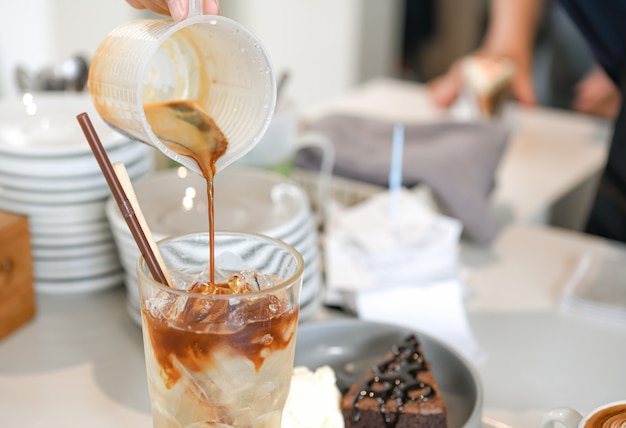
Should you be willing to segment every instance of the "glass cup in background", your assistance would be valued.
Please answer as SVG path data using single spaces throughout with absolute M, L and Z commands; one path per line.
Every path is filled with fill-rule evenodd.
M 323 134 L 311 132 L 299 132 L 300 113 L 293 102 L 288 99 L 283 99 L 277 106 L 270 123 L 264 135 L 251 151 L 237 161 L 235 165 L 251 166 L 271 170 L 287 176 L 291 175 L 294 165 L 295 156 L 298 150 L 305 148 L 312 148 L 319 151 L 321 155 L 321 174 L 332 174 L 332 169 L 334 165 L 335 151 L 332 142 Z
M 311 201 L 316 210 L 318 224 L 323 224 L 325 216 L 325 211 L 330 193 L 331 182 L 335 159 L 335 150 L 333 144 L 325 135 L 315 132 L 299 132 L 299 113 L 294 103 L 287 98 L 278 103 L 272 119 L 266 132 L 254 148 L 233 164 L 233 166 L 252 167 L 270 170 L 288 177 L 292 175 L 296 154 L 300 149 L 310 149 L 318 151 L 321 157 L 320 168 L 313 181 L 315 187 L 310 189 Z
M 238 272 L 258 271 L 275 281 L 272 287 L 249 293 L 205 295 L 167 287 L 154 281 L 143 258 L 137 263 L 141 305 L 143 338 L 154 427 L 201 427 L 280 428 L 282 411 L 289 391 L 293 365 L 299 309 L 298 305 L 303 271 L 303 259 L 297 251 L 283 242 L 261 235 L 224 232 L 215 232 L 215 249 L 216 283 Z M 191 281 L 189 276 L 201 274 L 208 279 L 209 233 L 196 233 L 164 239 L 157 244 L 176 287 L 185 288 Z

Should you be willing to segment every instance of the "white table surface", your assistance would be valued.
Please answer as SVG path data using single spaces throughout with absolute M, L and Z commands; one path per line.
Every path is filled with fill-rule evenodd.
M 507 226 L 489 249 L 462 244 L 462 258 L 469 291 L 466 303 L 471 328 L 487 355 L 486 362 L 478 366 L 485 392 L 484 413 L 485 427 L 536 427 L 541 414 L 555 406 L 567 404 L 585 412 L 603 402 L 626 398 L 626 323 L 594 319 L 584 314 L 564 312 L 558 309 L 558 299 L 581 254 L 588 253 L 600 258 L 616 253 L 626 257 L 626 250 L 615 248 L 606 241 L 553 228 L 529 226 L 527 221 L 602 167 L 606 153 L 606 128 L 595 120 L 550 110 L 520 111 L 513 106 L 512 114 L 521 125 L 500 167 L 496 201 L 510 207 L 517 221 Z M 127 314 L 125 290 L 120 288 L 91 294 L 37 295 L 37 318 L 0 342 L 0 427 L 50 428 L 119 427 L 147 428 L 151 426 L 140 330 Z M 375 81 L 320 109 L 317 114 L 334 109 L 363 112 L 381 117 L 419 120 L 443 115 L 429 106 L 421 86 L 386 79 Z M 340 315 L 322 310 L 317 320 Z
M 485 417 L 513 427 L 536 427 L 541 416 L 549 409 L 565 405 L 586 412 L 603 403 L 626 398 L 626 317 L 622 321 L 606 318 L 597 318 L 583 312 L 563 309 L 559 305 L 565 283 L 570 279 L 581 256 L 586 255 L 596 260 L 619 258 L 626 263 L 626 247 L 595 237 L 561 229 L 540 226 L 516 225 L 505 229 L 489 249 L 464 245 L 462 251 L 463 265 L 469 272 L 467 281 L 470 291 L 467 301 L 468 318 L 476 338 L 487 354 L 487 361 L 478 367 L 485 387 Z M 625 309 L 626 316 L 626 302 L 620 302 Z
M 624 398 L 626 394 L 626 322 L 592 319 L 584 314 L 562 312 L 557 308 L 558 297 L 567 273 L 571 271 L 572 257 L 586 251 L 598 256 L 615 253 L 626 257 L 626 250 L 614 248 L 605 241 L 574 233 L 542 227 L 512 226 L 502 233 L 491 249 L 462 245 L 463 266 L 469 271 L 468 319 L 476 338 L 487 354 L 486 362 L 478 366 L 485 393 L 484 409 L 485 427 L 535 427 L 542 413 L 555 406 L 569 405 L 586 412 L 600 403 Z M 151 426 L 140 331 L 126 312 L 124 288 L 90 294 L 38 295 L 38 317 L 0 342 L 0 426 L 36 428 L 128 427 L 139 428 Z M 323 311 L 315 319 L 321 320 L 340 315 Z

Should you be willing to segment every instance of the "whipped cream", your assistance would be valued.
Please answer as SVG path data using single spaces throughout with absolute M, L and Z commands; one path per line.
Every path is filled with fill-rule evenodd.
M 282 428 L 344 428 L 344 420 L 340 408 L 341 395 L 337 387 L 335 374 L 332 368 L 328 366 L 322 366 L 313 372 L 305 367 L 294 367 L 290 392 L 283 412 L 282 423 Z

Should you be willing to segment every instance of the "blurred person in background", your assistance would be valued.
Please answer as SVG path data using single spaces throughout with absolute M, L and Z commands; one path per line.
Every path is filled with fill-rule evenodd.
M 626 0 L 559 0 L 560 4 L 580 31 L 590 48 L 597 66 L 593 67 L 581 81 L 575 85 L 571 105 L 573 109 L 586 113 L 602 115 L 614 119 L 614 130 L 608 157 L 586 225 L 586 232 L 610 239 L 626 242 L 626 110 L 623 103 L 626 92 L 626 28 Z M 489 21 L 483 41 L 477 52 L 485 55 L 508 58 L 516 65 L 516 72 L 511 85 L 512 94 L 523 105 L 532 106 L 537 103 L 533 82 L 533 51 L 535 38 L 544 2 L 540 0 L 491 0 Z M 462 80 L 459 62 L 457 60 L 445 74 L 429 82 L 428 87 L 433 100 L 438 106 L 449 107 L 461 92 Z
M 558 1 L 544 0 L 545 5 L 534 52 L 533 81 L 538 104 L 557 108 L 570 109 L 583 113 L 613 119 L 618 115 L 621 97 L 617 87 L 595 60 L 592 52 L 581 33 Z

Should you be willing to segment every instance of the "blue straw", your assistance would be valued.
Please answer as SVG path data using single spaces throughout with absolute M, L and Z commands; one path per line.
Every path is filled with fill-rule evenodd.
M 390 201 L 389 212 L 390 220 L 393 224 L 397 218 L 399 193 L 402 183 L 402 175 L 404 138 L 404 126 L 398 124 L 394 126 L 393 133 L 392 149 L 390 170 L 388 179 L 389 183 L 389 195 Z

